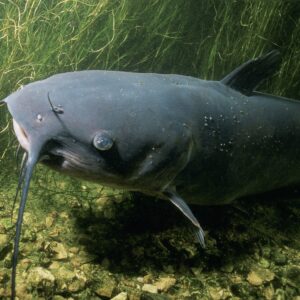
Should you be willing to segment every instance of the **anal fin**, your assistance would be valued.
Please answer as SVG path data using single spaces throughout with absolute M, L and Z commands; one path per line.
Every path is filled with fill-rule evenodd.
M 195 234 L 198 241 L 203 248 L 205 248 L 205 240 L 204 236 L 205 236 L 204 232 L 200 224 L 189 207 L 186 203 L 175 191 L 172 190 L 168 190 L 163 193 L 171 202 L 173 204 L 185 215 L 185 217 L 189 219 L 195 228 Z

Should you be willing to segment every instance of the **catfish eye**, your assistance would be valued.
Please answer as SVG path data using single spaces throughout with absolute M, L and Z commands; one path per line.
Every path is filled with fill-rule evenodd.
M 109 150 L 113 145 L 114 141 L 113 140 L 109 135 L 107 132 L 103 132 L 96 134 L 96 135 L 93 140 L 93 144 L 96 149 L 103 151 Z

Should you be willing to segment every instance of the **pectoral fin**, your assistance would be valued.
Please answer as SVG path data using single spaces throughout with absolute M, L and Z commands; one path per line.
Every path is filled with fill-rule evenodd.
M 200 224 L 189 207 L 186 203 L 176 192 L 172 190 L 172 191 L 169 190 L 164 192 L 164 196 L 166 196 L 183 214 L 191 221 L 195 228 L 196 232 L 195 232 L 197 240 L 204 249 L 205 247 L 205 241 L 204 237 L 205 235 L 203 230 Z

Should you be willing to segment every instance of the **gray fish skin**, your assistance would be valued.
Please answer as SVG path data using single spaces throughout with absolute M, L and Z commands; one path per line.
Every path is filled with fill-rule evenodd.
M 300 104 L 295 100 L 254 92 L 257 86 L 274 72 L 279 60 L 279 51 L 272 51 L 264 56 L 246 62 L 220 81 L 204 81 L 192 77 L 177 75 L 147 74 L 111 71 L 84 71 L 59 74 L 27 85 L 4 99 L 13 118 L 15 133 L 26 154 L 17 190 L 23 185 L 17 222 L 12 265 L 11 300 L 16 298 L 16 271 L 22 223 L 31 178 L 36 163 L 40 162 L 60 172 L 110 186 L 151 195 L 170 201 L 190 220 L 200 245 L 205 248 L 204 232 L 186 202 L 202 205 L 224 204 L 245 196 L 288 187 L 300 186 Z
M 243 196 L 262 192 L 299 183 L 300 152 L 297 148 L 300 144 L 300 104 L 293 100 L 254 92 L 250 97 L 230 88 L 218 81 L 205 81 L 190 77 L 177 75 L 144 74 L 108 71 L 83 71 L 55 75 L 47 79 L 30 84 L 5 99 L 13 117 L 32 140 L 38 140 L 43 143 L 51 141 L 42 151 L 57 157 L 65 156 L 60 160 L 43 160 L 44 163 L 62 172 L 104 184 L 151 194 L 158 194 L 173 185 L 188 203 L 212 205 L 226 203 Z M 115 144 L 113 151 L 101 152 L 93 147 L 92 140 L 99 130 L 104 130 L 110 133 Z M 52 112 L 47 98 L 48 94 L 54 105 L 62 105 L 64 112 L 58 117 Z M 38 116 L 42 116 L 42 121 L 37 120 Z

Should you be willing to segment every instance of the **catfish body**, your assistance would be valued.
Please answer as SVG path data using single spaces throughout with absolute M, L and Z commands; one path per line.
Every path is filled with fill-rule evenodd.
M 36 132 L 42 140 L 45 131 L 49 143 L 43 150 L 44 154 L 50 154 L 49 159 L 42 162 L 62 172 L 116 187 L 157 195 L 170 185 L 175 187 L 188 203 L 212 205 L 231 202 L 237 198 L 299 183 L 300 163 L 300 154 L 298 147 L 300 140 L 300 104 L 296 101 L 255 92 L 247 96 L 217 81 L 206 81 L 184 76 L 101 71 L 82 71 L 56 75 L 44 80 L 30 84 L 11 96 L 17 100 L 8 98 L 9 107 L 14 118 L 25 132 Z M 99 151 L 93 147 L 92 140 L 100 129 L 110 133 L 116 145 L 109 151 Z M 52 102 L 63 107 L 64 112 L 58 121 L 47 100 L 48 95 Z M 84 166 L 78 166 L 75 158 L 76 154 Z M 18 118 L 17 112 L 26 116 L 26 121 Z M 71 158 L 64 151 L 74 152 Z M 42 121 L 37 120 L 37 116 L 41 117 Z M 26 107 L 30 101 L 27 112 Z
M 245 63 L 220 81 L 206 81 L 187 76 L 106 71 L 84 71 L 59 74 L 27 85 L 4 99 L 12 116 L 16 135 L 27 156 L 21 172 L 18 189 L 23 185 L 16 230 L 12 276 L 12 300 L 15 296 L 15 282 L 18 251 L 23 215 L 32 174 L 35 164 L 40 162 L 58 171 L 106 185 L 151 195 L 170 201 L 189 219 L 195 230 L 196 238 L 204 248 L 204 232 L 186 202 L 202 205 L 213 205 L 227 203 L 245 196 L 292 186 L 300 185 L 300 105 L 298 101 L 260 93 L 253 91 L 261 82 L 273 73 L 279 61 L 279 52 L 273 51 L 266 55 Z

